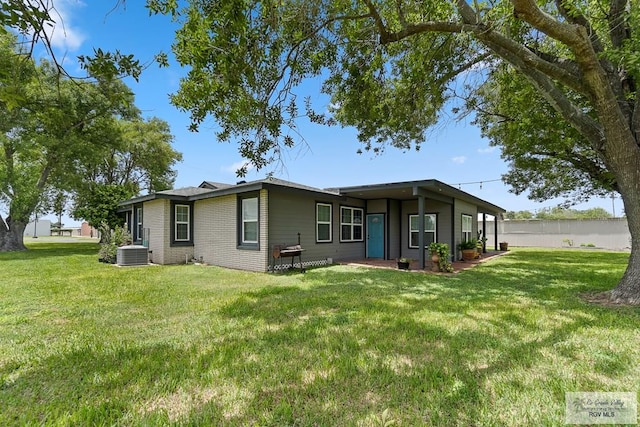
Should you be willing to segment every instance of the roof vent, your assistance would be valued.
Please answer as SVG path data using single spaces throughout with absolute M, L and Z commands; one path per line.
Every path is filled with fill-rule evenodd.
M 246 182 L 245 180 L 241 180 L 237 182 L 236 185 L 245 184 Z
M 137 245 L 130 245 L 128 246 L 122 246 L 117 249 L 117 258 L 116 258 L 118 266 L 125 266 L 148 265 L 148 250 L 145 246 Z

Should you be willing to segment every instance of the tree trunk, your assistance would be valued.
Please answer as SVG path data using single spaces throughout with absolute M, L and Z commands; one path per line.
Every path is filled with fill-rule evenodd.
M 617 121 L 613 113 L 614 109 L 602 107 L 601 119 L 604 124 L 606 139 L 604 154 L 608 167 L 615 175 L 618 188 L 622 198 L 631 238 L 631 253 L 627 268 L 620 282 L 610 293 L 610 298 L 613 302 L 640 305 L 640 148 L 628 126 L 625 127 L 624 121 Z
M 11 217 L 7 217 L 5 222 L 1 216 L 0 219 L 0 252 L 15 251 L 21 251 L 27 249 L 23 241 L 23 235 L 27 224 L 19 221 L 13 221 Z
M 640 193 L 637 188 L 640 178 L 636 177 L 640 174 L 638 170 L 630 171 L 627 179 L 635 178 L 635 181 L 626 186 L 632 188 L 624 190 L 621 187 L 621 193 L 624 204 L 628 225 L 631 236 L 631 253 L 626 270 L 621 280 L 618 284 L 610 293 L 610 297 L 613 302 L 619 303 L 640 305 Z
M 615 288 L 610 293 L 610 298 L 613 302 L 618 303 L 640 305 L 640 251 L 636 249 L 637 245 L 634 241 L 632 244 L 632 251 L 627 268 L 621 280 Z

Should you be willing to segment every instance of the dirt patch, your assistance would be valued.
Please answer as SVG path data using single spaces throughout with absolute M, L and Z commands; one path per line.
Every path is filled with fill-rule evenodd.
M 637 307 L 637 305 L 630 304 L 611 300 L 610 292 L 606 291 L 607 292 L 595 292 L 578 294 L 581 298 L 588 303 L 605 307 Z

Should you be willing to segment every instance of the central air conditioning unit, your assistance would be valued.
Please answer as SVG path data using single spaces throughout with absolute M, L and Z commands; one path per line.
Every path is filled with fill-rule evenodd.
M 118 266 L 125 266 L 148 265 L 148 248 L 144 246 L 138 245 L 129 245 L 127 246 L 118 247 L 117 252 L 117 256 L 116 261 Z

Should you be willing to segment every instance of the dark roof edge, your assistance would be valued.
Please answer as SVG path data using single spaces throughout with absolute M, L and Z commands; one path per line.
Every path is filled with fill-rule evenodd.
M 228 188 L 216 189 L 209 192 L 191 196 L 187 199 L 190 201 L 202 200 L 203 199 L 218 197 L 234 194 L 246 192 L 256 191 L 262 189 L 264 183 L 260 181 L 256 181 L 245 184 L 236 185 Z
M 436 179 L 429 179 L 418 181 L 408 181 L 355 186 L 349 187 L 339 187 L 334 189 L 341 193 L 346 192 L 361 192 L 375 190 L 414 187 L 422 187 L 426 189 L 432 188 L 441 189 L 453 197 L 463 200 L 466 200 L 497 214 L 506 212 L 505 209 L 477 197 L 464 191 L 458 189 Z
M 119 206 L 127 206 L 145 202 L 157 199 L 168 199 L 180 201 L 188 201 L 188 196 L 175 195 L 159 193 L 147 194 L 149 195 L 140 196 L 125 200 L 119 203 Z
M 445 187 L 447 191 L 452 192 L 454 196 L 462 200 L 467 199 L 471 199 L 476 205 L 480 206 L 484 206 L 495 213 L 505 213 L 506 209 L 503 208 L 471 194 L 456 188 L 440 181 L 432 180 L 439 186 Z
M 407 181 L 391 183 L 386 183 L 363 185 L 354 186 L 346 187 L 339 187 L 328 189 L 324 189 L 328 191 L 335 190 L 341 193 L 344 192 L 351 192 L 384 189 L 402 188 L 411 187 L 415 185 L 427 186 L 431 186 L 435 183 L 440 183 L 442 182 L 432 179 L 427 180 L 419 181 Z

